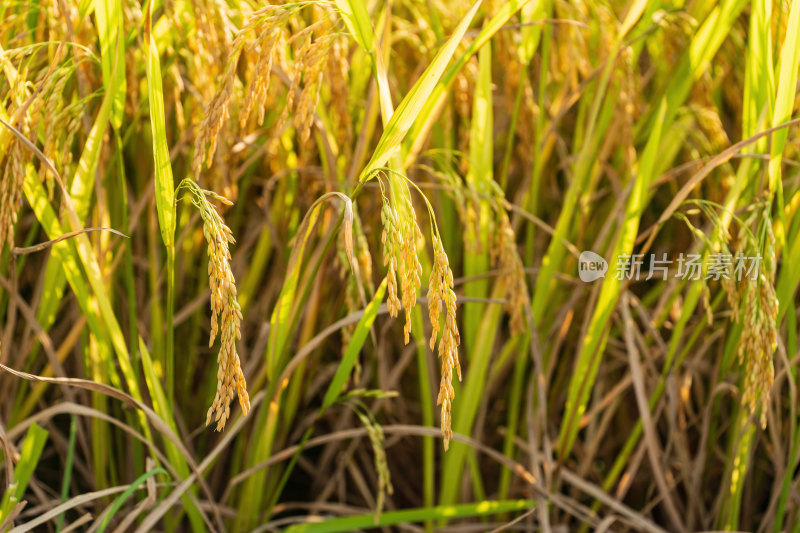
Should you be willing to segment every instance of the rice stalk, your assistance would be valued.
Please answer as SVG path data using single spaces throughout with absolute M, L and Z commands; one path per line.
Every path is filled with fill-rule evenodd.
M 460 336 L 456 321 L 456 296 L 453 290 L 453 275 L 440 238 L 432 236 L 434 252 L 433 265 L 429 279 L 428 304 L 429 316 L 432 327 L 432 332 L 429 345 L 432 351 L 441 332 L 438 351 L 442 367 L 439 392 L 437 398 L 437 405 L 441 405 L 441 430 L 444 440 L 444 449 L 447 450 L 453 435 L 451 425 L 451 409 L 455 394 L 452 383 L 454 368 L 457 373 L 459 381 L 461 381 L 461 367 L 459 362 L 458 349 L 460 342 Z M 444 331 L 441 331 L 440 319 L 443 306 L 445 312 Z
M 236 391 L 243 414 L 247 415 L 250 409 L 250 402 L 246 383 L 236 345 L 241 336 L 241 308 L 238 302 L 235 281 L 230 264 L 231 257 L 228 244 L 235 242 L 231 231 L 207 198 L 213 198 L 227 205 L 232 205 L 228 200 L 210 191 L 203 190 L 191 179 L 187 178 L 182 181 L 178 188 L 186 191 L 192 204 L 198 209 L 204 223 L 203 234 L 208 244 L 208 266 L 209 286 L 211 290 L 211 328 L 208 347 L 212 347 L 219 332 L 221 345 L 218 355 L 217 391 L 206 418 L 206 425 L 210 424 L 212 418 L 217 423 L 216 430 L 223 431 L 230 416 L 230 403 Z

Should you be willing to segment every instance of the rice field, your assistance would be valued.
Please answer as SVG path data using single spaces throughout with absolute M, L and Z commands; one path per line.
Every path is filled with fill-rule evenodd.
M 800 532 L 800 445 L 798 315 L 800 272 L 800 0 L 508 0 L 303 1 L 283 3 L 219 0 L 7 0 L 0 8 L 0 532 L 304 531 Z

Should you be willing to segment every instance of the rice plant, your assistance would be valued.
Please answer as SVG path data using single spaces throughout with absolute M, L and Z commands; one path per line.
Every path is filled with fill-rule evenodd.
M 800 2 L 795 0 L 585 1 L 541 0 L 257 3 L 222 1 L 33 0 L 0 5 L 0 531 L 351 531 L 355 530 L 712 531 L 800 531 L 797 289 L 800 282 L 800 92 Z

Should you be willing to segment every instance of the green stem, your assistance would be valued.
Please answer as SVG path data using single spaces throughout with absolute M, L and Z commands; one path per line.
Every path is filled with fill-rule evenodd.
M 412 317 L 413 321 L 412 333 L 414 333 L 416 344 L 420 405 L 422 413 L 422 422 L 425 427 L 434 427 L 433 399 L 431 391 L 431 377 L 428 370 L 427 361 L 428 352 L 425 342 L 422 313 L 419 307 L 415 307 Z M 425 507 L 432 507 L 434 499 L 434 437 L 422 437 L 423 461 L 423 499 Z M 432 533 L 434 524 L 432 520 L 427 520 L 424 525 L 426 533 Z
M 71 477 L 74 461 L 74 453 L 76 441 L 77 423 L 77 417 L 72 414 L 70 424 L 70 431 L 68 447 L 62 483 L 61 498 L 62 505 L 66 501 L 69 494 L 69 489 L 71 481 Z M 64 515 L 61 513 L 58 518 L 56 527 L 56 531 L 60 532 L 63 526 Z
M 166 315 L 167 332 L 166 333 L 166 347 L 165 358 L 166 360 L 165 377 L 167 392 L 167 399 L 168 405 L 171 411 L 174 404 L 174 386 L 175 382 L 174 361 L 174 327 L 173 323 L 174 309 L 174 281 L 175 259 L 175 251 L 174 246 L 167 247 L 167 292 Z

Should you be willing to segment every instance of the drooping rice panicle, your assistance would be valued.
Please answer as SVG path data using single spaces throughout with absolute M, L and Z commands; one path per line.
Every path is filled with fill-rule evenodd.
M 222 432 L 230 415 L 230 403 L 233 398 L 234 392 L 238 394 L 239 402 L 245 417 L 250 409 L 250 403 L 246 383 L 236 345 L 241 336 L 240 330 L 242 317 L 241 307 L 237 300 L 237 291 L 234 277 L 230 265 L 231 256 L 228 245 L 235 242 L 231 231 L 208 200 L 208 196 L 229 204 L 227 200 L 215 194 L 200 189 L 194 181 L 187 179 L 178 187 L 187 191 L 193 204 L 199 209 L 203 222 L 203 233 L 208 245 L 208 268 L 209 286 L 211 290 L 211 329 L 208 347 L 212 347 L 219 332 L 221 346 L 218 355 L 217 389 L 215 398 L 207 413 L 206 426 L 213 420 L 217 422 L 216 429 Z
M 444 331 L 439 342 L 439 355 L 442 367 L 439 393 L 437 399 L 437 405 L 441 405 L 441 429 L 444 440 L 444 449 L 448 449 L 450 439 L 452 439 L 451 416 L 452 401 L 455 395 L 452 383 L 454 368 L 461 382 L 461 370 L 458 353 L 458 347 L 460 343 L 460 336 L 456 321 L 456 296 L 453 290 L 453 278 L 448 259 L 440 239 L 433 235 L 434 260 L 430 276 L 428 296 L 429 316 L 433 329 L 429 344 L 433 351 L 441 329 L 439 322 L 443 306 L 445 311 Z

